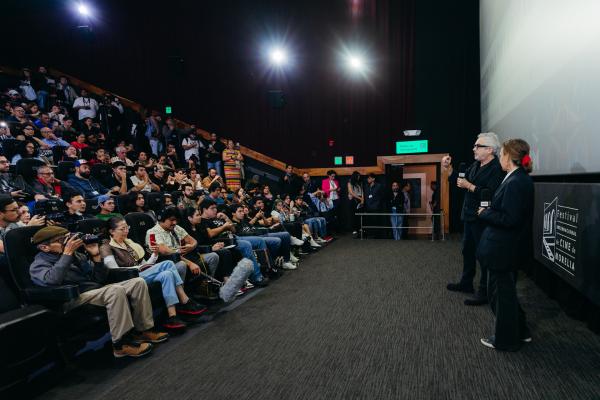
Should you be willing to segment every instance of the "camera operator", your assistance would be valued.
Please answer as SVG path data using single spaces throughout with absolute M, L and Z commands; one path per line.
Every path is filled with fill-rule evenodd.
M 80 293 L 79 297 L 66 305 L 69 310 L 88 303 L 99 306 L 106 307 L 113 346 L 114 357 L 138 357 L 149 353 L 153 349 L 151 344 L 166 341 L 169 335 L 151 331 L 154 325 L 152 314 L 152 307 L 146 283 L 142 278 L 135 278 L 105 286 L 109 270 L 105 266 L 100 255 L 98 243 L 85 244 L 78 234 L 71 234 L 63 227 L 52 226 L 43 228 L 34 234 L 32 241 L 39 251 L 30 267 L 31 280 L 35 285 L 47 287 L 68 284 L 75 284 L 79 286 Z M 86 254 L 79 251 L 83 247 Z
M 442 168 L 448 170 L 449 181 L 456 181 L 456 185 L 465 191 L 465 195 L 461 214 L 461 218 L 464 223 L 463 242 L 462 240 L 463 268 L 462 277 L 458 283 L 448 283 L 447 290 L 469 293 L 474 293 L 473 282 L 476 272 L 476 251 L 485 225 L 477 217 L 477 213 L 480 203 L 480 197 L 482 189 L 488 189 L 491 193 L 495 192 L 505 176 L 497 157 L 500 147 L 496 134 L 490 132 L 479 134 L 473 148 L 475 161 L 464 171 L 464 178 L 459 177 L 457 172 L 452 168 L 451 157 L 447 156 L 442 159 Z M 481 273 L 478 291 L 474 299 L 465 299 L 465 305 L 481 305 L 487 303 L 487 269 L 480 263 Z

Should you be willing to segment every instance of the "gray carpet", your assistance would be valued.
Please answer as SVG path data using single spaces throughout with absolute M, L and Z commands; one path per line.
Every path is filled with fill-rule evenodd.
M 299 270 L 286 273 L 281 279 L 209 324 L 194 328 L 158 348 L 151 357 L 126 363 L 113 361 L 83 373 L 89 377 L 82 384 L 58 386 L 44 395 L 47 399 L 258 399 L 600 399 L 600 338 L 579 322 L 569 318 L 530 281 L 524 278 L 519 284 L 519 293 L 531 327 L 534 341 L 517 353 L 496 352 L 481 345 L 478 340 L 491 334 L 493 325 L 492 313 L 487 306 L 473 308 L 462 305 L 465 295 L 448 292 L 444 286 L 458 277 L 461 267 L 460 245 L 457 241 L 437 242 L 421 241 L 355 240 L 344 237 L 302 262 Z

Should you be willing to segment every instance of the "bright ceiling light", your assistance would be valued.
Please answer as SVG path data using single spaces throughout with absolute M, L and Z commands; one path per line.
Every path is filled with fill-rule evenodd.
M 77 9 L 80 14 L 84 16 L 88 16 L 90 15 L 90 11 L 88 7 L 84 4 L 80 3 L 77 7 Z
M 270 57 L 271 63 L 277 66 L 281 66 L 285 64 L 287 61 L 287 55 L 284 49 L 278 48 L 274 48 L 270 53 Z

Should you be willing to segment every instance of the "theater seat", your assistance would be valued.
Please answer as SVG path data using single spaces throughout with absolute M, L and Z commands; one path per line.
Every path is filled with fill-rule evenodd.
M 42 161 L 37 159 L 29 158 L 24 159 L 17 160 L 15 171 L 17 175 L 21 175 L 27 182 L 30 182 L 37 177 L 37 169 L 42 166 L 46 164 Z
M 116 210 L 123 215 L 127 214 L 128 212 L 128 203 L 131 195 L 129 194 L 121 194 L 114 197 L 116 208 Z
M 179 201 L 179 200 L 183 195 L 182 191 L 173 191 L 172 193 L 171 191 L 172 201 L 174 205 L 177 205 Z
M 70 161 L 60 161 L 62 162 L 58 162 L 57 166 L 56 177 L 61 180 L 66 180 L 68 176 L 68 175 L 76 173 L 75 172 L 75 166 L 74 162 Z
M 104 238 L 108 238 L 108 229 L 107 231 L 108 224 L 107 222 L 97 218 L 91 218 L 87 219 L 84 219 L 77 222 L 77 231 L 86 234 L 92 234 L 101 236 Z
M 155 225 L 155 223 L 151 216 L 144 213 L 139 212 L 129 213 L 130 214 L 125 215 L 125 219 L 130 227 L 129 234 L 129 238 L 135 242 L 145 247 L 145 236 L 147 231 Z
M 11 230 L 6 234 L 4 242 L 9 271 L 15 286 L 23 302 L 29 305 L 42 305 L 54 311 L 59 318 L 58 334 L 65 353 L 71 355 L 88 340 L 101 338 L 108 330 L 106 312 L 105 308 L 91 305 L 84 305 L 67 312 L 63 310 L 63 304 L 79 297 L 79 289 L 77 285 L 64 285 L 49 287 L 42 287 L 34 285 L 30 279 L 29 268 L 37 251 L 30 238 L 42 227 L 22 227 Z
M 145 199 L 145 203 L 148 208 L 149 209 L 154 211 L 157 212 L 163 208 L 164 208 L 164 194 L 161 192 L 150 192 L 146 194 Z
M 6 273 L 0 274 L 0 397 L 5 399 L 14 398 L 23 398 L 25 392 L 32 392 L 26 388 L 30 384 L 29 379 L 32 374 L 51 364 L 56 368 L 64 365 L 58 346 L 57 331 L 58 316 L 45 307 L 37 305 L 29 306 L 22 306 L 18 294 L 14 292 L 5 279 L 8 268 L 6 262 L 0 262 L 0 268 Z
M 112 173 L 112 169 L 110 165 L 102 164 L 96 164 L 90 167 L 91 174 L 94 178 L 102 182 L 103 182 L 106 177 L 111 175 Z

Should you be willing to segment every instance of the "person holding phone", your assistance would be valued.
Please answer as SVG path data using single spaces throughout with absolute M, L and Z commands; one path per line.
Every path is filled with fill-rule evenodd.
M 500 161 L 502 168 L 507 174 L 494 195 L 490 207 L 478 209 L 478 219 L 487 223 L 480 240 L 477 255 L 483 267 L 488 270 L 488 285 L 490 306 L 496 318 L 494 336 L 480 339 L 483 345 L 500 350 L 515 351 L 519 349 L 522 343 L 531 341 L 531 335 L 526 323 L 525 315 L 519 303 L 516 292 L 517 269 L 521 258 L 526 255 L 528 238 L 531 234 L 534 190 L 533 182 L 529 175 L 532 169 L 532 162 L 529 155 L 530 147 L 523 139 L 511 139 L 503 142 L 500 153 Z
M 139 270 L 139 276 L 143 278 L 147 284 L 158 281 L 161 285 L 163 297 L 167 308 L 168 317 L 162 326 L 168 329 L 184 329 L 187 325 L 176 315 L 198 316 L 205 312 L 207 308 L 190 299 L 185 292 L 183 285 L 186 273 L 186 268 L 177 268 L 173 261 L 167 260 L 159 262 L 158 248 L 155 237 L 150 237 L 149 247 L 151 251 L 151 256 L 145 260 L 145 253 L 143 247 L 128 238 L 129 226 L 123 217 L 112 217 L 108 221 L 110 241 L 103 244 L 99 250 L 105 265 L 109 268 L 135 268 Z

